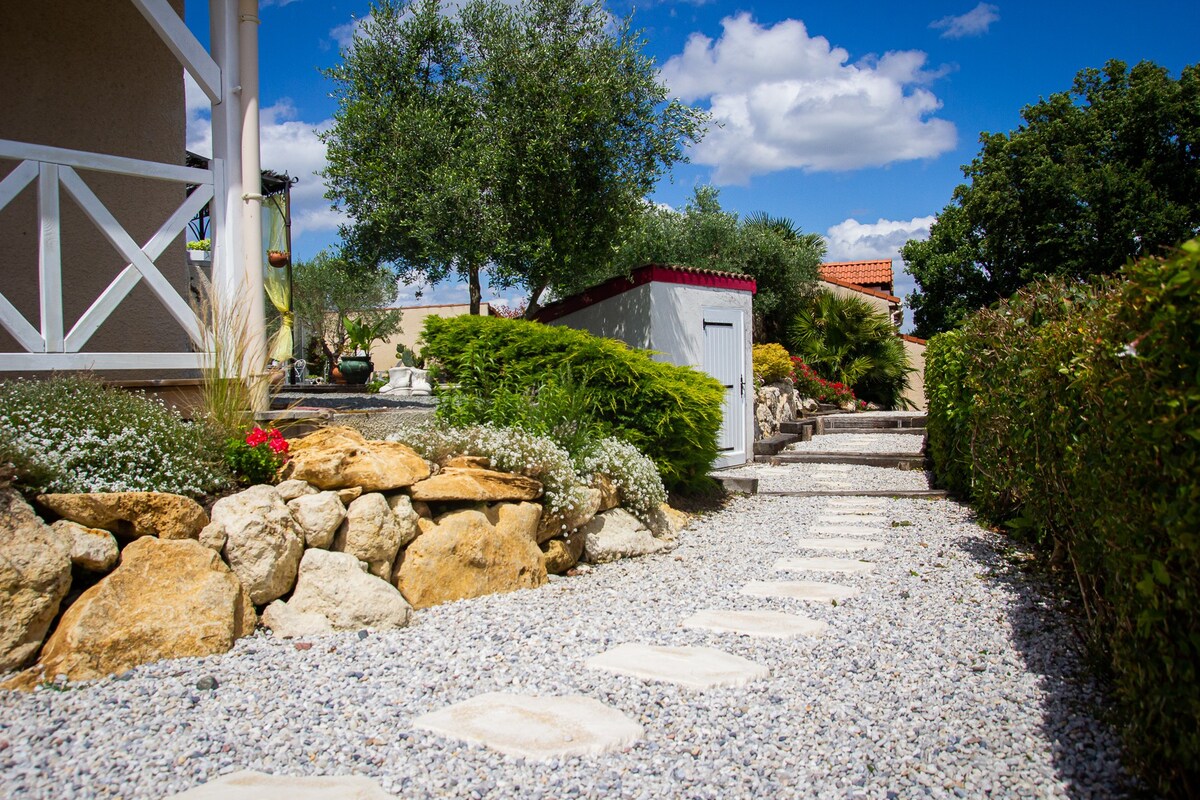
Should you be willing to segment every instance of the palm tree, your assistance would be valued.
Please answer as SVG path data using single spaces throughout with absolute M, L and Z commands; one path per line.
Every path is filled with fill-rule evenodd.
M 852 387 L 857 397 L 887 408 L 904 408 L 912 406 L 903 396 L 909 374 L 916 370 L 909 364 L 904 347 L 888 317 L 857 297 L 822 292 L 811 299 L 793 319 L 789 332 L 790 352 L 802 358 L 823 377 Z

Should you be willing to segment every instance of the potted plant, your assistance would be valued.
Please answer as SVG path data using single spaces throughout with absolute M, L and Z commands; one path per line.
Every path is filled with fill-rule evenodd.
M 343 376 L 348 384 L 365 384 L 374 370 L 374 366 L 370 359 L 370 348 L 373 342 L 386 336 L 383 320 L 374 325 L 362 319 L 345 318 L 344 325 L 348 343 L 352 350 L 351 354 L 342 357 L 338 366 Z
M 280 268 L 288 266 L 290 255 L 288 252 L 280 250 L 269 250 L 267 254 L 268 262 L 272 267 Z
M 195 262 L 209 263 L 211 260 L 211 242 L 208 238 L 201 240 L 191 241 L 186 244 L 189 260 Z

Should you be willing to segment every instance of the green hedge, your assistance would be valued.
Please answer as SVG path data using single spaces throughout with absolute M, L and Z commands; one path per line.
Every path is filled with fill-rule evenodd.
M 1097 648 L 1111 672 L 1128 755 L 1147 783 L 1169 796 L 1192 797 L 1200 794 L 1200 389 L 1200 242 L 1192 241 L 1170 260 L 1146 260 L 1126 267 L 1119 278 L 1091 286 L 1052 280 L 1033 285 L 999 307 L 974 314 L 960 329 L 932 338 L 926 354 L 926 390 L 929 401 L 929 447 L 938 481 L 968 498 L 988 519 L 1005 523 L 1014 534 L 1041 543 L 1047 556 L 1075 574 Z
M 467 315 L 450 318 L 429 317 L 424 326 L 422 355 L 437 363 L 438 378 L 462 382 L 468 389 L 475 384 L 471 374 L 482 367 L 494 373 L 489 377 L 515 387 L 535 387 L 548 376 L 569 371 L 573 384 L 585 392 L 586 408 L 600 425 L 602 435 L 615 435 L 631 443 L 653 460 L 668 488 L 679 490 L 702 490 L 712 485 L 706 476 L 717 456 L 716 442 L 722 419 L 723 389 L 715 379 L 694 369 L 655 361 L 644 351 L 634 350 L 620 342 L 568 328 L 518 320 Z

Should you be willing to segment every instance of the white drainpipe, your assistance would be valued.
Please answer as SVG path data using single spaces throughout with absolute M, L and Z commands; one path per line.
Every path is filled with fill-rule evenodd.
M 238 41 L 241 91 L 239 96 L 242 122 L 241 143 L 241 172 L 243 192 L 242 218 L 243 264 L 246 292 L 244 311 L 248 349 L 245 368 L 248 375 L 261 376 L 265 368 L 266 356 L 265 312 L 263 276 L 264 253 L 261 224 L 262 214 L 259 97 L 258 0 L 239 0 Z M 256 389 L 253 401 L 256 410 L 265 410 L 268 404 L 265 381 L 253 380 L 252 384 Z

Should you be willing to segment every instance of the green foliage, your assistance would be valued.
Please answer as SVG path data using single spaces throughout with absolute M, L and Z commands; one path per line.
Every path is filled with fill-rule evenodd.
M 791 377 L 793 370 L 793 365 L 789 353 L 780 345 L 776 343 L 758 344 L 753 346 L 752 353 L 753 371 L 756 379 L 762 383 L 774 383 Z
M 648 263 L 672 264 L 751 275 L 758 283 L 753 301 L 754 339 L 763 342 L 783 340 L 788 320 L 798 311 L 806 294 L 814 287 L 826 243 L 818 234 L 803 234 L 790 220 L 757 213 L 740 222 L 736 214 L 721 210 L 716 187 L 700 186 L 682 212 L 645 204 L 639 219 L 624 232 L 624 239 L 604 275 L 579 274 L 574 281 L 559 288 L 565 293 L 581 290 L 603 278 L 627 273 Z
M 456 272 L 470 283 L 472 310 L 478 312 L 480 271 L 487 268 L 494 284 L 528 289 L 532 314 L 544 289 L 605 259 L 619 229 L 633 217 L 661 174 L 684 158 L 683 145 L 699 139 L 704 114 L 669 97 L 629 20 L 614 20 L 600 3 L 580 0 L 527 0 L 514 6 L 495 0 L 470 0 L 451 15 L 435 0 L 412 3 L 375 2 L 339 66 L 329 71 L 339 105 L 332 128 L 323 137 L 328 149 L 328 196 L 346 210 L 354 222 L 342 232 L 350 250 L 366 262 L 395 264 L 409 280 L 441 281 Z
M 809 365 L 800 358 L 791 357 L 793 368 L 792 380 L 799 396 L 814 399 L 821 403 L 829 403 L 841 406 L 849 404 L 859 408 L 860 404 L 851 388 L 842 383 L 828 380 L 822 377 Z M 866 403 L 860 403 L 864 408 Z
M 35 492 L 158 491 L 200 496 L 225 484 L 229 477 L 220 463 L 220 444 L 205 426 L 187 423 L 162 404 L 85 377 L 58 376 L 42 381 L 15 380 L 0 384 L 0 448 L 18 465 L 21 482 Z
M 383 340 L 397 331 L 400 326 L 401 312 L 394 310 L 378 310 L 383 313 L 373 314 L 369 317 L 360 315 L 356 318 L 347 317 L 343 322 L 346 333 L 347 343 L 356 352 L 362 352 L 369 356 L 371 347 L 376 341 Z
M 623 507 L 644 521 L 649 521 L 668 498 L 658 471 L 653 462 L 633 445 L 616 437 L 607 437 L 587 444 L 582 451 L 573 454 L 575 467 L 578 474 L 587 478 L 593 486 L 597 475 L 607 476 L 620 493 Z
M 206 238 L 206 239 L 191 241 L 187 242 L 186 247 L 188 250 L 203 251 L 211 251 L 211 240 Z
M 483 382 L 471 373 L 484 362 L 494 374 L 486 379 L 517 393 L 545 383 L 545 376 L 567 369 L 590 417 L 595 420 L 600 435 L 615 435 L 631 443 L 653 460 L 668 487 L 701 489 L 708 485 L 707 473 L 717 455 L 716 438 L 721 424 L 723 391 L 714 379 L 696 370 L 662 363 L 621 343 L 567 328 L 501 318 L 462 316 L 451 318 L 429 317 L 425 323 L 423 354 L 438 366 L 439 376 L 450 381 Z
M 273 451 L 265 441 L 252 446 L 243 436 L 227 439 L 224 452 L 225 463 L 231 472 L 243 483 L 249 485 L 272 483 L 284 461 L 283 455 Z
M 1200 349 L 1200 243 L 1192 241 L 1172 260 L 1143 260 L 1124 268 L 1120 279 L 1087 284 L 1057 278 L 1033 284 L 996 309 L 976 313 L 957 331 L 935 337 L 925 355 L 930 447 L 938 479 L 965 494 L 992 520 L 1007 522 L 1013 534 L 1051 545 L 1076 574 L 1096 644 L 1111 670 L 1129 755 L 1145 779 L 1164 794 L 1188 798 L 1200 790 L 1200 604 Z
M 325 250 L 310 260 L 298 262 L 293 266 L 293 298 L 295 315 L 309 339 L 311 351 L 314 338 L 326 364 L 334 363 L 350 344 L 346 320 L 351 317 L 355 323 L 367 326 L 374 339 L 385 338 L 400 329 L 400 312 L 383 307 L 394 301 L 396 293 L 396 275 L 388 270 L 370 268 Z
M 910 241 L 901 252 L 920 289 L 909 297 L 919 337 L 947 330 L 973 310 L 1007 297 L 1039 276 L 1058 275 L 1077 278 L 1116 272 L 1129 258 L 1158 254 L 1200 231 L 1200 65 L 1185 67 L 1176 81 L 1164 69 L 1145 61 L 1128 70 L 1122 61 L 1109 61 L 1102 70 L 1086 69 L 1077 74 L 1071 91 L 1054 94 L 1022 110 L 1024 124 L 1008 134 L 981 134 L 981 153 L 963 170 L 970 183 L 959 186 L 932 228 L 928 241 Z
M 807 301 L 793 319 L 789 334 L 790 349 L 829 380 L 849 386 L 858 398 L 889 409 L 904 408 L 910 405 L 903 396 L 910 374 L 915 370 L 909 363 L 903 344 L 889 318 L 858 297 L 822 292 Z

